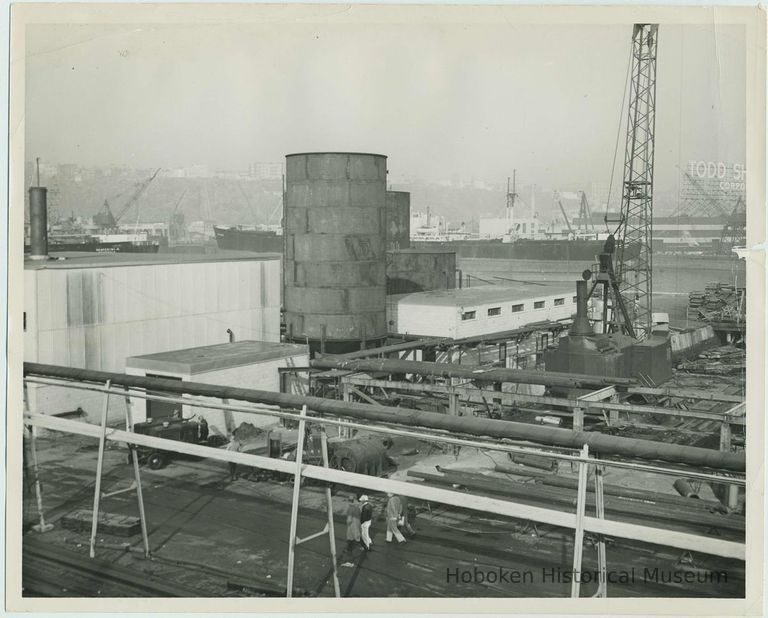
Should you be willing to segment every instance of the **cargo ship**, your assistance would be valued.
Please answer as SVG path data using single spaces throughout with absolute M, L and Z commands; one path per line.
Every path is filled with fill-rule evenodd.
M 456 253 L 457 257 L 468 258 L 513 259 L 567 261 L 595 261 L 597 255 L 601 253 L 604 244 L 604 240 L 530 239 L 519 239 L 512 242 L 505 242 L 493 239 L 479 239 L 475 240 L 460 240 L 439 242 L 431 241 L 412 241 L 412 248 L 451 251 Z
M 158 253 L 162 244 L 160 240 L 154 239 L 143 239 L 125 238 L 126 235 L 101 235 L 97 236 L 88 234 L 66 234 L 62 235 L 50 234 L 48 238 L 48 248 L 50 252 L 85 252 L 108 253 Z M 25 242 L 25 254 L 30 251 L 30 245 Z
M 283 253 L 283 238 L 282 233 L 278 233 L 278 229 L 272 229 L 261 227 L 233 226 L 235 227 L 214 226 L 214 234 L 218 248 L 222 250 L 233 250 L 257 252 L 272 252 Z
M 462 231 L 442 231 L 436 226 L 422 226 L 415 229 L 412 222 L 410 246 L 415 249 L 454 252 L 461 258 L 517 259 L 528 260 L 593 262 L 601 252 L 607 233 L 595 233 L 578 236 L 548 232 L 545 238 L 472 238 Z M 687 255 L 730 255 L 735 238 L 727 239 L 724 230 L 726 225 L 733 225 L 727 217 L 703 217 L 668 216 L 653 218 L 653 253 L 671 253 Z M 218 249 L 260 252 L 283 252 L 282 230 L 277 226 L 213 226 Z M 602 218 L 595 216 L 591 222 L 593 229 L 598 229 L 603 223 Z M 734 227 L 743 229 L 744 221 Z M 573 225 L 582 225 L 577 218 Z

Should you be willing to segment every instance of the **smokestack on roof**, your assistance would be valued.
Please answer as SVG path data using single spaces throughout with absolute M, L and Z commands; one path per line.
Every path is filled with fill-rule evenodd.
M 577 312 L 570 330 L 570 336 L 588 336 L 594 334 L 587 316 L 587 280 L 577 280 Z
M 29 188 L 30 222 L 30 259 L 43 260 L 49 259 L 48 252 L 47 206 L 47 189 L 44 187 L 37 186 Z

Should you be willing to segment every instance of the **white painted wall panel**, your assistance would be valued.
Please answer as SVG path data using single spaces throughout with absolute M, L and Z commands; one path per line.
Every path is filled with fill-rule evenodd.
M 160 370 L 153 370 L 149 373 L 156 375 L 167 375 L 180 378 L 187 381 L 255 389 L 276 392 L 280 392 L 280 380 L 278 368 L 292 366 L 306 366 L 309 362 L 307 354 L 299 354 L 294 356 L 272 359 L 263 362 L 219 370 L 192 374 L 171 373 Z M 256 427 L 264 428 L 278 424 L 279 420 L 271 416 L 232 412 L 193 406 L 183 406 L 182 413 L 184 419 L 199 416 L 206 418 L 212 433 L 226 435 L 244 423 L 248 423 Z M 146 421 L 146 400 L 135 398 L 133 412 L 135 422 Z M 147 370 L 127 367 L 125 372 L 131 375 L 145 375 Z M 219 400 L 204 398 L 215 406 Z
M 226 328 L 232 328 L 239 340 L 279 341 L 279 313 L 280 281 L 279 260 L 258 261 L 215 262 L 87 268 L 29 270 L 25 272 L 25 309 L 27 313 L 27 330 L 25 334 L 25 361 L 118 372 L 124 372 L 126 357 L 171 350 L 227 342 Z M 88 417 L 100 413 L 100 407 L 93 408 L 94 399 L 79 395 L 63 397 L 58 394 L 33 402 L 39 411 L 51 413 L 75 409 L 77 401 L 88 401 Z M 219 292 L 224 290 L 224 299 L 219 301 Z M 261 298 L 268 299 L 268 304 L 259 304 Z M 261 289 L 261 280 L 266 281 L 266 289 Z M 116 414 L 122 414 L 122 407 L 116 408 Z

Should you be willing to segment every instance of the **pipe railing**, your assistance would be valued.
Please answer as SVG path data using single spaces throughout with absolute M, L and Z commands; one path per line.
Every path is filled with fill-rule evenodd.
M 481 512 L 573 529 L 581 525 L 584 531 L 613 536 L 644 543 L 658 544 L 683 550 L 745 561 L 745 545 L 741 543 L 676 531 L 592 517 L 584 515 L 580 518 L 575 514 L 423 485 L 377 477 L 306 464 L 301 467 L 301 476 L 321 481 L 385 493 L 392 493 L 413 498 Z M 37 413 L 26 413 L 23 418 L 26 425 L 86 436 L 118 442 L 250 466 L 291 475 L 296 473 L 296 462 L 177 441 L 108 428 L 103 435 L 98 426 Z M 591 460 L 593 464 L 602 464 L 602 461 Z

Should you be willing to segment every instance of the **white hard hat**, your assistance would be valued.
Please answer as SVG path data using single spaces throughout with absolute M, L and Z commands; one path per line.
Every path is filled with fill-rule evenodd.
M 361 501 L 359 502 L 367 502 L 369 499 L 367 495 L 362 495 L 359 500 Z

